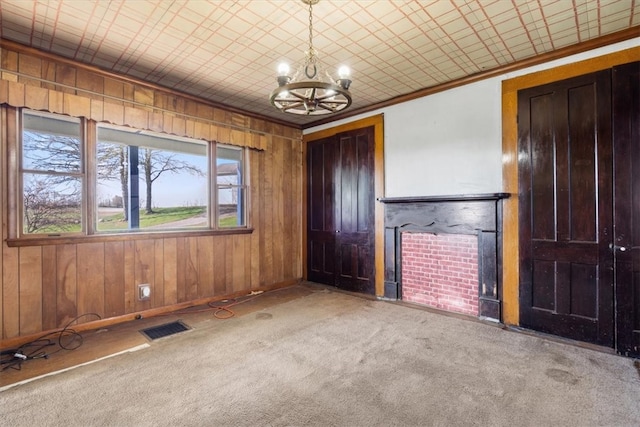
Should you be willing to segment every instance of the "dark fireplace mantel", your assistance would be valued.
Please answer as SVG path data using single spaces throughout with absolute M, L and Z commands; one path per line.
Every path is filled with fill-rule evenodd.
M 488 193 L 486 194 L 451 195 L 419 197 L 382 198 L 377 201 L 385 204 L 385 297 L 391 299 L 402 299 L 401 242 L 403 232 L 416 232 L 462 234 L 472 234 L 478 236 L 478 273 L 479 317 L 501 321 L 501 297 L 502 231 L 502 200 L 509 197 L 509 193 Z

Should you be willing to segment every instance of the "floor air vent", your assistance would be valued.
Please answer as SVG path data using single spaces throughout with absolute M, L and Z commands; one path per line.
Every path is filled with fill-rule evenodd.
M 157 326 L 141 330 L 140 331 L 141 333 L 151 340 L 157 339 L 178 333 L 191 329 L 180 321 L 173 322 Z

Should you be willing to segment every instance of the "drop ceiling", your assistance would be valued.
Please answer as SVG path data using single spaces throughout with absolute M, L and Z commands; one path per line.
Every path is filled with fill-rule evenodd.
M 294 64 L 301 61 L 309 42 L 309 10 L 301 0 L 128 0 L 122 1 L 110 0 L 1 0 L 0 5 L 0 37 L 110 71 L 150 82 L 255 115 L 271 118 L 303 128 L 328 116 L 300 116 L 281 113 L 269 104 L 269 94 L 275 88 L 277 65 L 284 60 Z M 326 69 L 333 70 L 344 64 L 352 69 L 352 111 L 362 111 L 401 96 L 497 68 L 606 35 L 630 29 L 640 35 L 640 0 L 374 0 L 321 0 L 313 9 L 313 44 Z

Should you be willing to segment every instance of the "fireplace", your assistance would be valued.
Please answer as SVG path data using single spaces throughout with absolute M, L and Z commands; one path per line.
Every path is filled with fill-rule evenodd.
M 502 200 L 509 195 L 504 193 L 487 194 L 379 199 L 385 206 L 385 297 L 409 302 L 497 321 L 501 319 Z

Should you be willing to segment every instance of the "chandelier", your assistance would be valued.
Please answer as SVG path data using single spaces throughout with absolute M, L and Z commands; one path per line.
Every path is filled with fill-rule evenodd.
M 321 115 L 339 112 L 349 107 L 352 101 L 349 89 L 351 82 L 349 78 L 349 68 L 345 66 L 340 67 L 338 71 L 339 78 L 335 80 L 322 68 L 312 41 L 313 19 L 312 7 L 320 0 L 300 0 L 309 6 L 309 49 L 305 51 L 305 57 L 303 62 L 292 76 L 287 63 L 279 64 L 277 77 L 278 87 L 270 94 L 270 101 L 273 106 L 284 112 L 302 115 Z

